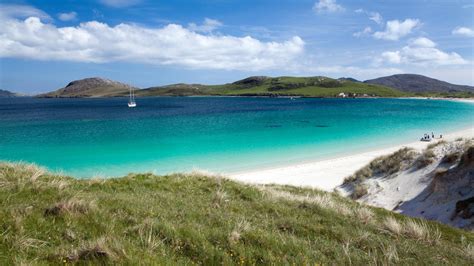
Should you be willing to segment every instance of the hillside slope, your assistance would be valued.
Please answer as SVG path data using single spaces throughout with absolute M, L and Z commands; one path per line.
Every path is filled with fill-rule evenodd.
M 347 179 L 341 188 L 360 201 L 374 206 L 381 207 L 414 217 L 420 217 L 440 222 L 469 230 L 474 231 L 474 140 L 459 140 L 452 142 L 446 142 L 442 141 L 432 144 L 424 151 L 420 153 L 407 149 L 403 149 L 391 155 L 377 159 Z
M 102 78 L 94 77 L 70 82 L 66 87 L 59 89 L 55 91 L 39 95 L 37 97 L 54 98 L 73 98 L 77 97 L 81 98 L 94 97 L 109 97 L 124 96 L 128 94 L 131 86 L 123 83 Z
M 225 264 L 359 264 L 435 264 L 441 261 L 448 264 L 467 265 L 473 262 L 473 249 L 468 244 L 474 241 L 474 234 L 439 224 L 412 219 L 380 209 L 365 207 L 338 195 L 293 187 L 267 186 L 255 187 L 234 182 L 218 177 L 198 173 L 157 176 L 150 174 L 132 174 L 123 178 L 80 180 L 50 174 L 35 166 L 22 164 L 2 163 L 0 170 L 0 264 L 82 263 L 149 264 L 204 264 L 208 265 Z M 414 231 L 413 224 L 421 228 Z
M 468 232 L 391 213 L 385 210 L 365 207 L 338 195 L 294 187 L 264 186 L 259 187 L 244 185 L 221 178 L 198 173 L 157 176 L 150 174 L 132 174 L 123 178 L 80 180 L 50 174 L 35 166 L 22 164 L 2 163 L 0 170 L 0 265 L 19 264 L 118 264 L 196 264 L 213 265 L 247 264 L 353 264 L 357 265 L 376 264 L 437 264 L 472 265 L 474 235 Z
M 218 85 L 184 84 L 178 84 L 159 87 L 153 87 L 141 90 L 136 94 L 142 96 L 177 96 L 200 95 L 218 95 L 241 96 L 293 96 L 316 97 L 338 97 L 339 93 L 344 93 L 350 97 L 369 97 L 367 96 L 390 97 L 404 96 L 408 95 L 396 90 L 378 85 L 366 84 L 342 79 L 338 80 L 325 77 L 278 77 L 254 76 L 228 84 Z
M 370 84 L 374 84 L 388 87 L 396 89 L 401 91 L 413 93 L 454 93 L 467 92 L 474 93 L 474 87 L 470 86 L 461 85 L 457 85 L 424 76 L 420 75 L 410 74 L 398 74 L 364 81 L 364 83 Z

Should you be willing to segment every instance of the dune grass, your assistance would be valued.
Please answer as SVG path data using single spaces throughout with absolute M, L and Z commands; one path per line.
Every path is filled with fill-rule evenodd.
M 373 160 L 369 164 L 355 172 L 354 174 L 344 179 L 345 184 L 353 182 L 359 184 L 366 180 L 366 179 L 374 176 L 389 175 L 393 174 L 399 171 L 408 165 L 413 162 L 414 159 L 417 154 L 413 149 L 409 148 L 403 148 L 389 155 L 385 156 L 381 156 Z M 361 186 L 358 187 L 362 190 Z
M 354 192 L 350 195 L 352 199 L 359 199 L 364 196 L 368 194 L 368 189 L 369 189 L 368 185 L 362 182 L 357 182 L 359 183 L 355 183 L 353 191 Z
M 423 168 L 431 164 L 435 161 L 436 157 L 436 155 L 432 148 L 428 147 L 428 148 L 424 150 L 420 156 L 416 159 L 415 164 L 416 168 L 419 169 Z
M 357 265 L 376 264 L 439 264 L 468 265 L 473 263 L 472 248 L 469 244 L 474 242 L 472 233 L 429 222 L 423 222 L 379 209 L 363 206 L 337 194 L 287 186 L 248 186 L 221 178 L 198 173 L 157 176 L 150 174 L 131 174 L 125 177 L 110 179 L 80 180 L 51 174 L 33 165 L 0 162 L 0 265 L 21 264 L 29 265 L 56 264 L 188 264 L 223 265 L 240 264 L 244 265 L 265 264 L 353 264 Z M 429 241 L 435 235 L 436 243 Z
M 368 184 L 367 179 L 376 178 L 380 177 L 389 178 L 393 177 L 398 172 L 409 169 L 418 170 L 423 169 L 437 161 L 441 164 L 448 165 L 461 164 L 462 158 L 466 157 L 468 149 L 474 147 L 474 143 L 472 139 L 465 139 L 460 138 L 453 142 L 447 142 L 443 140 L 435 142 L 429 145 L 422 152 L 418 152 L 413 149 L 405 147 L 389 155 L 379 157 L 375 159 L 368 164 L 357 171 L 352 175 L 345 178 L 343 182 L 350 190 L 350 197 L 353 199 L 359 199 L 368 194 L 370 186 Z M 434 173 L 434 177 L 441 177 L 447 172 L 446 168 L 438 166 Z M 450 146 L 452 151 L 447 151 L 443 157 L 439 159 L 435 150 L 445 148 Z

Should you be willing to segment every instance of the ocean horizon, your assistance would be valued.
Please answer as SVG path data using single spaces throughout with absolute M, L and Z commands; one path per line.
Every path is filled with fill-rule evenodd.
M 373 99 L 261 98 L 233 97 L 152 97 L 137 99 L 138 108 L 128 108 L 126 98 L 69 99 L 10 98 L 0 100 L 0 160 L 32 162 L 45 167 L 49 170 L 81 178 L 120 176 L 133 172 L 152 172 L 158 174 L 191 171 L 197 169 L 223 173 L 232 173 L 315 160 L 327 159 L 419 140 L 424 133 L 445 134 L 471 126 L 474 119 L 474 104 L 444 100 L 378 98 Z

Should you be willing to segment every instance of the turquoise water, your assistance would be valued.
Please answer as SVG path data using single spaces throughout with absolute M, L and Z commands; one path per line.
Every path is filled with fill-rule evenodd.
M 162 97 L 137 99 L 138 108 L 128 108 L 124 98 L 102 99 L 44 99 L 26 98 L 0 99 L 0 160 L 24 161 L 37 163 L 55 171 L 59 171 L 79 177 L 106 176 L 118 176 L 133 172 L 151 171 L 157 173 L 166 173 L 176 171 L 188 171 L 196 168 L 229 173 L 281 164 L 290 164 L 308 160 L 321 159 L 417 140 L 425 133 L 446 134 L 451 131 L 466 128 L 474 124 L 474 104 L 449 101 L 409 99 L 307 99 L 265 98 Z

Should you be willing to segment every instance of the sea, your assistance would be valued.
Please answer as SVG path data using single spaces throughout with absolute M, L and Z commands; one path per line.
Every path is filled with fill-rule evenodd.
M 130 173 L 149 172 L 161 174 L 199 170 L 228 174 L 264 168 L 332 158 L 417 141 L 426 133 L 438 136 L 474 126 L 474 104 L 447 100 L 421 99 L 342 99 L 230 97 L 159 97 L 137 98 L 137 108 L 128 108 L 126 98 L 63 99 L 21 98 L 0 98 L 0 161 L 18 161 L 39 164 L 50 171 L 81 178 L 104 177 L 119 177 Z

